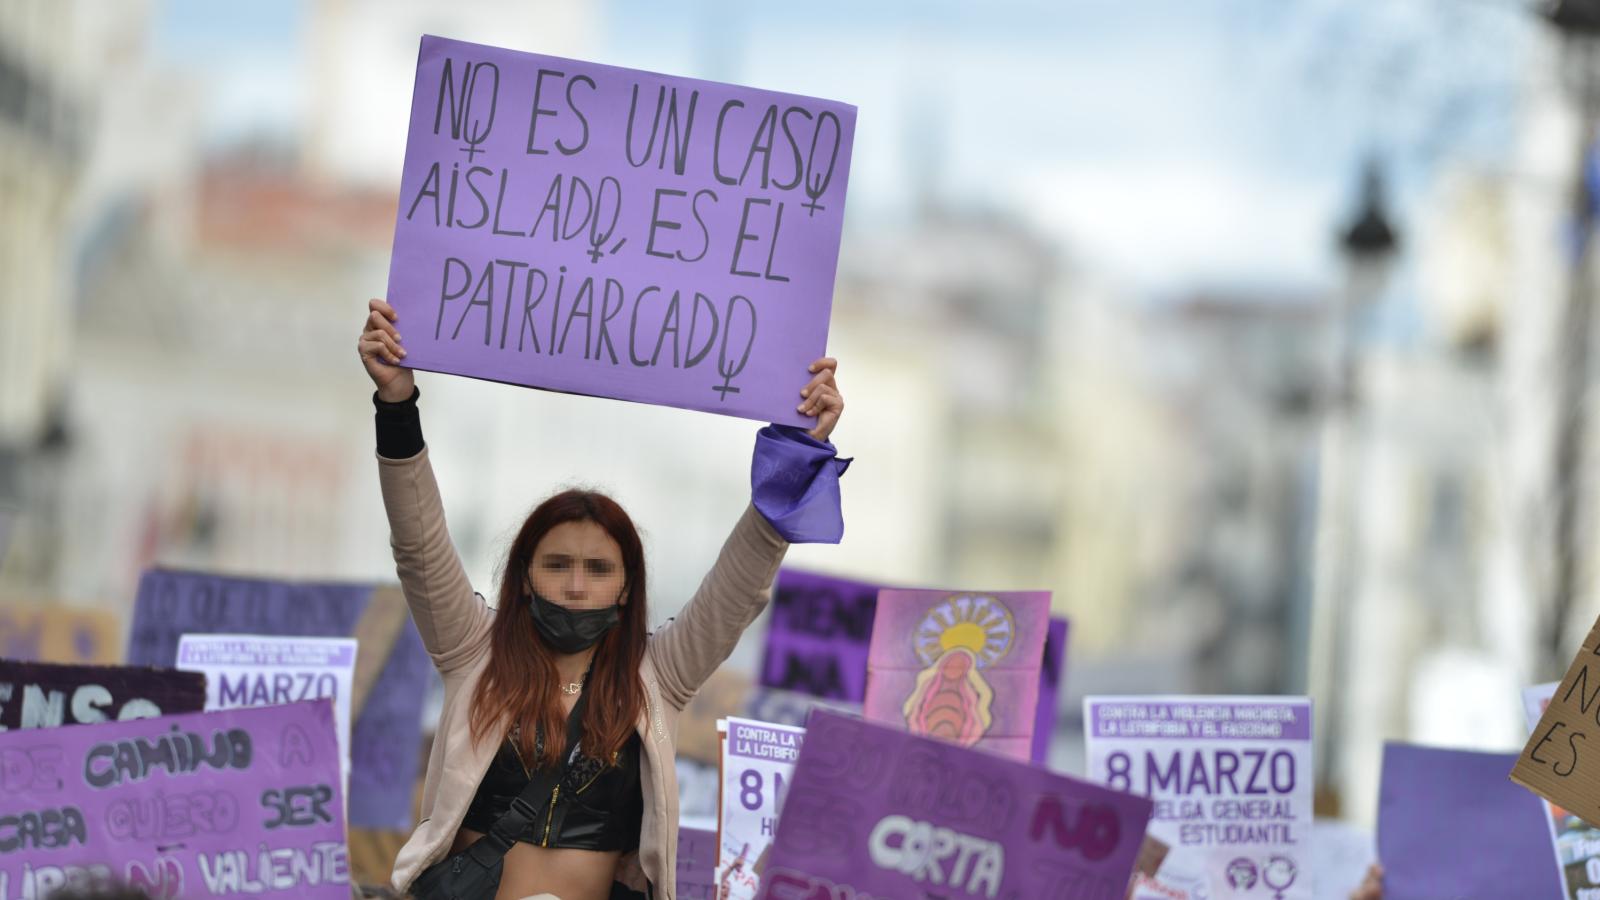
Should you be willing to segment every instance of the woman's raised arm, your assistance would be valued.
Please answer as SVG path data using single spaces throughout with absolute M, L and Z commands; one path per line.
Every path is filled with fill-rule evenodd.
M 422 438 L 413 372 L 398 365 L 405 355 L 395 323 L 399 317 L 388 303 L 372 299 L 364 330 L 358 343 L 358 354 L 378 390 L 374 397 L 380 485 L 391 532 L 391 542 L 398 575 L 411 613 L 425 646 L 441 674 L 464 665 L 488 640 L 491 617 L 483 600 L 474 593 L 449 536 L 439 489 Z

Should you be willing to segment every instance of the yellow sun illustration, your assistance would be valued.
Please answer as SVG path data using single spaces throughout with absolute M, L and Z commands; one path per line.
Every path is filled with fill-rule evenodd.
M 913 634 L 913 647 L 919 659 L 926 665 L 930 665 L 951 648 L 961 647 L 972 652 L 980 667 L 987 667 L 1006 655 L 1014 644 L 1015 624 L 1011 611 L 999 599 L 984 595 L 953 595 L 931 608 L 919 623 Z

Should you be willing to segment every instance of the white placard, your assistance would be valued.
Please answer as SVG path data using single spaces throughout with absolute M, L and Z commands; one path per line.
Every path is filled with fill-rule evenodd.
M 180 637 L 176 665 L 178 669 L 205 673 L 207 680 L 206 711 L 210 711 L 324 699 L 334 700 L 335 724 L 340 747 L 344 797 L 348 800 L 351 735 L 351 700 L 358 642 L 352 638 L 292 637 L 230 634 L 185 634 Z
M 719 900 L 752 900 L 759 886 L 759 877 L 753 869 L 774 840 L 778 816 L 806 733 L 804 728 L 733 717 L 717 721 L 721 737 L 718 865 L 715 873 Z
M 1153 880 L 1139 875 L 1132 897 L 1138 900 L 1245 900 L 1263 897 L 1291 900 L 1312 900 L 1313 783 L 1310 700 L 1304 697 L 1132 696 L 1085 698 L 1088 780 L 1153 798 L 1156 806 L 1148 832 L 1172 848 Z

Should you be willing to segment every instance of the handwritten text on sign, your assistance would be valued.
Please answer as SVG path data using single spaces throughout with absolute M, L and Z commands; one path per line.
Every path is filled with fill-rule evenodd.
M 245 579 L 207 573 L 152 569 L 141 576 L 128 643 L 127 659 L 133 663 L 172 666 L 177 658 L 179 640 L 184 633 L 242 633 L 293 636 L 348 636 L 356 633 L 381 594 L 373 585 Z M 418 699 L 426 694 L 435 675 L 416 629 L 408 625 L 396 640 L 363 707 L 357 712 L 352 706 L 350 821 L 355 826 L 396 830 L 408 828 L 411 822 L 410 786 L 415 776 L 422 715 Z
M 426 36 L 420 50 L 387 297 L 398 310 L 408 366 L 531 386 L 689 408 L 791 424 L 807 422 L 794 409 L 811 360 L 824 355 L 856 112 L 846 104 L 563 59 Z
M 1153 808 L 1149 799 L 1121 793 L 978 750 L 967 749 L 878 724 L 819 710 L 812 714 L 760 889 L 760 898 L 922 896 L 931 890 L 954 900 L 1037 898 L 1044 900 L 1122 900 Z
M 8 799 L 0 823 L 0 897 L 46 897 L 56 888 L 104 879 L 124 880 L 158 900 L 247 894 L 270 897 L 347 898 L 350 891 L 332 707 L 325 701 L 213 713 L 201 713 L 0 734 L 0 789 Z
M 1510 774 L 1512 780 L 1588 822 L 1600 822 L 1600 715 L 1600 620 L 1596 621 L 1544 711 Z
M 293 637 L 229 634 L 184 634 L 179 641 L 177 668 L 205 674 L 207 683 L 206 710 L 219 710 L 325 699 L 334 701 L 335 727 L 341 750 L 341 784 L 348 795 L 351 730 L 351 694 L 357 643 L 353 638 Z

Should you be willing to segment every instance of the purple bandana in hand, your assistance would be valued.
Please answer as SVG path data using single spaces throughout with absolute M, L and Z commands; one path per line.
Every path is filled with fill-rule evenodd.
M 782 537 L 791 543 L 838 543 L 844 534 L 840 503 L 839 480 L 852 460 L 838 459 L 833 444 L 813 438 L 803 428 L 769 424 L 758 432 L 752 462 L 752 503 Z

